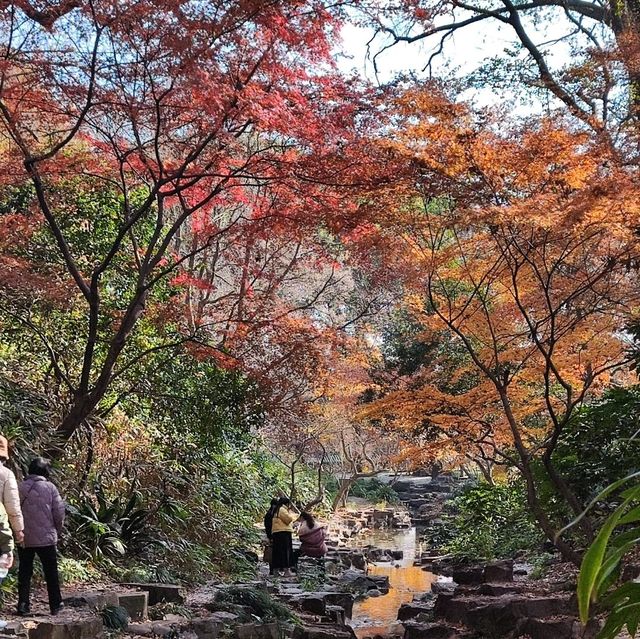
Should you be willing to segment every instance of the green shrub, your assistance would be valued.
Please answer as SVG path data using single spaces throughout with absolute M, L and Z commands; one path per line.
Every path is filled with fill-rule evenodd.
M 216 593 L 216 603 L 225 605 L 240 606 L 244 606 L 250 608 L 253 615 L 263 620 L 277 620 L 297 623 L 298 619 L 287 607 L 273 598 L 267 591 L 259 589 L 241 586 L 230 586 Z
M 354 482 L 351 488 L 350 496 L 362 498 L 374 503 L 384 502 L 392 504 L 398 503 L 398 495 L 392 487 L 375 478 L 360 479 Z
M 127 610 L 120 606 L 115 606 L 109 605 L 102 609 L 101 616 L 104 624 L 108 629 L 117 630 L 125 630 L 130 620 Z
M 608 486 L 618 480 L 629 475 L 637 470 L 640 451 L 640 438 L 636 437 L 640 429 L 640 386 L 609 389 L 598 403 L 585 406 L 577 413 L 563 433 L 552 458 L 558 470 L 566 479 L 577 495 L 585 504 Z
M 493 485 L 484 482 L 464 489 L 450 504 L 450 513 L 444 517 L 442 525 L 431 531 L 431 538 L 440 536 L 440 546 L 443 551 L 465 560 L 487 560 L 511 558 L 521 551 L 530 551 L 539 547 L 543 541 L 543 537 L 528 510 L 523 487 L 519 481 Z
M 101 581 L 103 574 L 89 561 L 76 559 L 69 557 L 59 557 L 58 568 L 62 584 L 86 583 Z

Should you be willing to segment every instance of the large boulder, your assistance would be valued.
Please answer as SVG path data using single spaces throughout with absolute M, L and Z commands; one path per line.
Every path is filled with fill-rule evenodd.
M 338 627 L 334 625 L 316 625 L 312 626 L 305 626 L 302 630 L 302 639 L 355 639 L 355 635 L 352 629 L 348 627 Z
M 195 618 L 191 619 L 188 628 L 199 639 L 218 639 L 226 627 L 228 627 L 224 620 L 213 617 L 204 617 L 200 618 Z

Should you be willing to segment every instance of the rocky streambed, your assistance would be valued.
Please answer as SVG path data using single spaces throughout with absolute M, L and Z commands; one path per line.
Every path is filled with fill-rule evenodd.
M 68 598 L 65 614 L 55 618 L 37 614 L 29 619 L 12 620 L 0 633 L 0 638 L 19 637 L 34 639 L 96 639 L 107 635 L 133 639 L 140 637 L 166 637 L 170 639 L 470 639 L 572 639 L 593 637 L 596 629 L 582 627 L 577 620 L 575 592 L 575 570 L 560 566 L 549 579 L 538 581 L 529 580 L 527 568 L 508 562 L 471 566 L 452 565 L 450 558 L 431 558 L 431 550 L 420 545 L 419 526 L 432 523 L 455 488 L 455 480 L 446 476 L 438 478 L 401 479 L 396 485 L 405 507 L 361 506 L 358 510 L 346 511 L 332 523 L 330 549 L 323 571 L 317 562 L 303 559 L 294 579 L 270 578 L 266 565 L 256 565 L 256 579 L 235 585 L 212 583 L 187 593 L 179 586 L 160 584 L 121 584 L 99 590 L 79 591 Z M 108 610 L 125 611 L 129 624 L 115 635 L 104 626 L 110 624 Z

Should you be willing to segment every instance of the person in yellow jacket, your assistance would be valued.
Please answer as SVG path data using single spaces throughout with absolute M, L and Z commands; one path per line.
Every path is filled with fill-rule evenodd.
M 271 566 L 272 570 L 279 572 L 284 569 L 284 576 L 292 576 L 291 568 L 295 562 L 292 544 L 293 522 L 297 520 L 299 515 L 293 511 L 290 499 L 283 497 L 278 500 L 272 520 L 271 532 L 272 546 L 272 555 Z

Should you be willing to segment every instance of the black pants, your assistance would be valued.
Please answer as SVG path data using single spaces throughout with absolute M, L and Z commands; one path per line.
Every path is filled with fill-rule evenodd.
M 31 581 L 33 573 L 33 564 L 36 553 L 41 561 L 48 592 L 49 604 L 52 611 L 58 608 L 62 602 L 59 579 L 57 560 L 57 553 L 56 546 L 51 546 L 32 548 L 26 548 L 18 547 L 19 560 L 18 581 L 19 598 L 18 603 L 19 605 L 23 604 L 29 607 Z
M 294 564 L 292 541 L 292 533 L 288 531 L 277 532 L 272 534 L 272 554 L 271 569 L 290 569 Z

